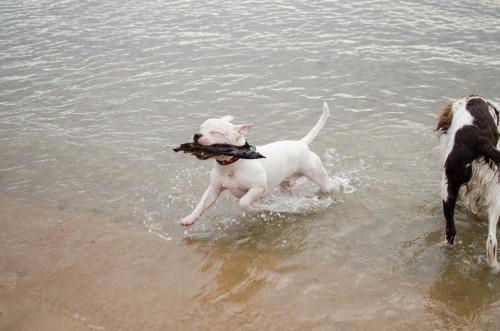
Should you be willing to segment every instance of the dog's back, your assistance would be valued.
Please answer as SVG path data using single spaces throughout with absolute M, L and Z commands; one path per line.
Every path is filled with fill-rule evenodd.
M 486 163 L 491 161 L 498 166 L 500 163 L 500 153 L 497 148 L 500 135 L 498 131 L 498 111 L 493 103 L 478 96 L 471 95 L 449 103 L 442 109 L 438 117 L 438 124 L 436 130 L 441 136 L 443 162 L 446 168 L 451 168 L 450 171 L 461 162 L 470 165 L 473 161 L 483 157 Z

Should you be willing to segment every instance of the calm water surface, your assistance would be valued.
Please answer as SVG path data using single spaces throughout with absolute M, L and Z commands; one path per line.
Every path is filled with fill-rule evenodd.
M 161 236 L 172 250 L 185 250 L 204 263 L 187 271 L 200 281 L 186 286 L 187 300 L 200 311 L 207 326 L 231 321 L 233 327 L 288 328 L 392 328 L 417 326 L 429 329 L 500 329 L 500 278 L 490 273 L 485 262 L 486 217 L 473 215 L 461 206 L 457 211 L 457 245 L 444 246 L 444 222 L 440 202 L 440 176 L 438 140 L 434 132 L 436 114 L 447 101 L 472 92 L 495 100 L 500 88 L 500 5 L 499 1 L 362 1 L 75 1 L 2 1 L 0 8 L 0 194 L 73 212 L 99 214 Z M 264 202 L 268 207 L 255 213 L 242 213 L 233 197 L 226 193 L 193 227 L 183 229 L 178 222 L 194 208 L 206 187 L 212 162 L 174 153 L 171 148 L 188 141 L 206 118 L 231 114 L 237 123 L 253 123 L 247 139 L 257 145 L 280 139 L 301 139 L 319 119 L 323 100 L 329 103 L 331 115 L 325 127 L 311 147 L 321 158 L 338 188 L 326 195 L 305 179 L 290 192 L 277 192 Z

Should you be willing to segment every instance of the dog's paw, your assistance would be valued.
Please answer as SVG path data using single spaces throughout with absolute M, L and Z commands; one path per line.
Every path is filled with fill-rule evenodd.
M 196 217 L 189 216 L 181 220 L 180 224 L 183 226 L 190 226 L 195 223 L 197 219 Z
M 491 265 L 490 264 L 491 270 L 491 272 L 494 274 L 498 274 L 500 270 L 500 265 L 499 263 L 495 261 L 496 262 Z
M 245 212 L 246 212 L 250 213 L 255 211 L 256 209 L 252 204 L 242 205 L 240 203 L 240 208 Z

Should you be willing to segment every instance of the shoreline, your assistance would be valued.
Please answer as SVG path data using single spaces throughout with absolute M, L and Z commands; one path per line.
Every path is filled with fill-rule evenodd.
M 121 223 L 101 215 L 73 213 L 0 196 L 0 331 L 112 330 L 229 329 L 249 330 L 260 329 L 390 329 L 413 328 L 418 325 L 423 329 L 440 328 L 446 320 L 439 320 L 440 303 L 446 295 L 437 284 L 425 283 L 405 272 L 368 268 L 342 268 L 328 262 L 317 264 L 295 263 L 273 251 L 255 251 L 251 245 L 239 247 L 189 238 L 164 239 L 140 226 Z M 499 324 L 494 308 L 478 311 L 480 320 L 465 321 L 467 326 L 491 327 Z M 458 297 L 447 305 L 460 308 L 464 304 Z
M 60 330 L 149 329 L 178 326 L 182 322 L 183 310 L 182 303 L 185 290 L 176 279 L 193 259 L 183 259 L 185 251 L 172 248 L 171 244 L 146 231 L 139 231 L 133 226 L 114 222 L 101 216 L 69 213 L 31 203 L 22 202 L 0 196 L 0 252 L 3 257 L 0 261 L 0 330 L 57 330 L 56 325 Z M 169 305 L 165 302 L 174 302 L 182 305 Z M 185 281 L 189 281 L 189 275 L 184 275 Z

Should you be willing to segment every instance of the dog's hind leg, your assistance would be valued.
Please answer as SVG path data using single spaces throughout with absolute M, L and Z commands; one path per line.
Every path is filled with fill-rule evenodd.
M 497 260 L 497 242 L 496 231 L 497 225 L 500 215 L 500 201 L 496 200 L 498 201 L 493 201 L 488 210 L 489 218 L 489 227 L 488 236 L 486 244 L 487 257 L 489 266 L 492 268 L 494 273 L 498 273 L 500 270 L 500 266 Z
M 323 165 L 319 157 L 315 153 L 311 152 L 306 162 L 302 168 L 302 174 L 308 178 L 316 184 L 322 188 L 320 189 L 327 191 L 331 189 L 331 180 L 328 175 L 326 170 Z
M 303 176 L 300 174 L 294 174 L 288 177 L 282 182 L 280 184 L 281 189 L 285 190 L 293 187 L 298 179 Z

